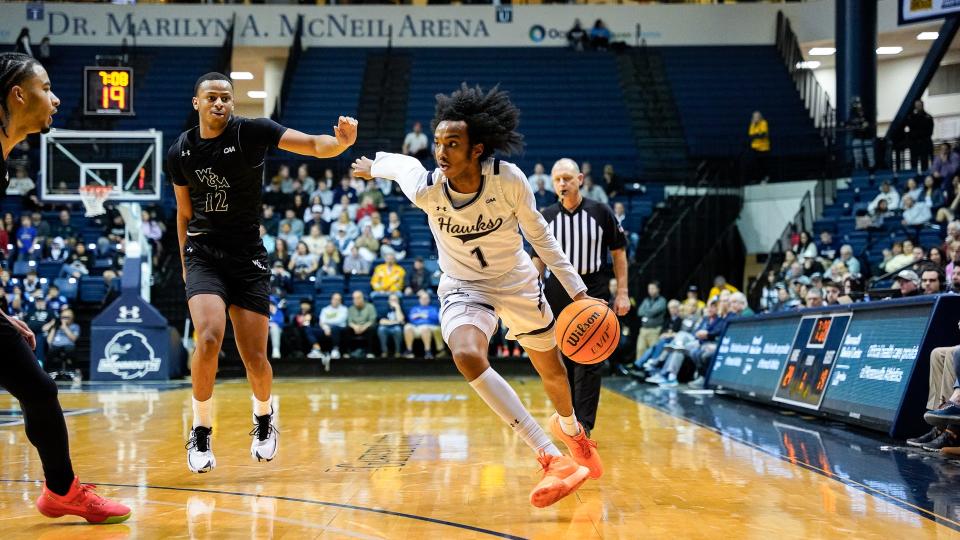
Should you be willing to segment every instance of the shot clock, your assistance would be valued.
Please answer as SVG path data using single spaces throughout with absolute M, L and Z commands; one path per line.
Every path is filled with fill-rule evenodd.
M 135 115 L 133 106 L 134 90 L 134 69 L 128 67 L 98 66 L 98 67 L 84 67 L 84 114 L 101 116 L 131 116 Z

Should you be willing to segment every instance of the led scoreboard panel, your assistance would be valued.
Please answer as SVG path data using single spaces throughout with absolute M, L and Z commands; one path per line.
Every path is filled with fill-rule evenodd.
M 134 72 L 132 68 L 125 67 L 99 66 L 99 67 L 84 67 L 84 115 L 131 116 L 135 115 L 133 106 L 134 90 Z
M 771 399 L 797 331 L 797 316 L 776 318 L 761 317 L 745 319 L 729 326 L 718 348 L 710 373 L 710 383 L 718 389 L 744 395 L 749 398 L 767 401 Z
M 859 312 L 850 324 L 839 354 L 822 408 L 824 412 L 850 415 L 853 419 L 863 421 L 892 422 L 897 411 L 911 371 L 919 355 L 920 342 L 931 316 L 932 305 L 902 307 L 896 310 L 872 310 Z
M 729 322 L 707 375 L 707 386 L 727 394 L 812 413 L 884 431 L 896 438 L 913 436 L 929 429 L 922 420 L 927 397 L 929 356 L 933 348 L 960 344 L 960 295 L 946 295 L 890 300 L 747 318 L 735 318 Z

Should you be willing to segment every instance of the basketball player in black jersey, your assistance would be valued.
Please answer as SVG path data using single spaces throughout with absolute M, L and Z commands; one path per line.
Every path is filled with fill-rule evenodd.
M 266 253 L 258 233 L 265 154 L 270 147 L 324 159 L 339 155 L 356 141 L 357 121 L 348 117 L 340 117 L 333 135 L 308 135 L 282 126 L 268 119 L 249 119 L 233 116 L 233 88 L 230 79 L 220 73 L 208 73 L 197 80 L 192 106 L 199 112 L 200 125 L 182 134 L 167 152 L 166 173 L 174 184 L 178 210 L 177 225 L 188 305 L 198 338 L 191 368 L 193 391 L 193 430 L 186 449 L 189 470 L 202 474 L 217 466 L 211 447 L 212 418 L 211 403 L 219 353 L 224 335 L 227 311 L 233 324 L 237 346 L 254 393 L 254 404 L 251 455 L 259 461 L 273 459 L 277 452 L 277 436 L 271 392 L 272 370 L 267 358 L 270 272 Z
M 98 496 L 90 485 L 80 484 L 73 471 L 69 453 L 68 434 L 55 383 L 41 368 L 33 352 L 37 338 L 24 322 L 10 316 L 0 308 L 0 386 L 19 401 L 23 414 L 26 434 L 31 444 L 37 448 L 45 477 L 42 493 L 36 502 L 37 509 L 45 516 L 77 515 L 92 523 L 118 523 L 130 518 L 130 508 Z M 33 133 L 48 132 L 60 101 L 53 93 L 47 73 L 39 63 L 27 55 L 15 53 L 0 53 L 0 198 L 4 197 L 9 181 L 6 160 L 14 146 Z
M 617 289 L 612 308 L 618 316 L 625 316 L 630 308 L 627 277 L 626 236 L 615 215 L 608 205 L 582 196 L 580 190 L 584 176 L 572 159 L 561 159 L 552 167 L 552 179 L 559 201 L 543 210 L 543 215 L 551 231 L 588 288 L 587 295 L 599 298 L 608 297 L 610 273 L 607 257 L 608 252 L 612 257 Z M 564 357 L 576 415 L 582 423 L 589 436 L 595 425 L 601 387 L 601 375 L 605 362 L 589 365 L 582 365 Z M 553 312 L 558 313 L 573 301 L 554 275 L 546 279 L 545 294 Z M 535 255 L 533 261 L 542 274 L 546 266 Z

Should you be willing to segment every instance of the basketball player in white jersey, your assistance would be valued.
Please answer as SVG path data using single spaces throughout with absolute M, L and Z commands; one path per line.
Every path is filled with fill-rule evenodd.
M 362 156 L 353 165 L 354 176 L 365 178 L 386 178 L 396 181 L 407 198 L 428 215 L 429 225 L 437 243 L 443 276 L 438 291 L 441 301 L 441 331 L 458 368 L 481 398 L 536 452 L 545 476 L 529 496 L 533 506 L 546 507 L 576 490 L 588 478 L 600 478 L 603 468 L 595 446 L 575 417 L 566 372 L 555 340 L 553 314 L 543 295 L 543 285 L 529 255 L 523 250 L 523 238 L 530 242 L 573 299 L 588 298 L 583 281 L 570 264 L 537 208 L 528 180 L 518 167 L 495 158 L 494 151 L 510 154 L 522 147 L 522 137 L 516 130 L 519 113 L 505 92 L 495 88 L 487 92 L 464 85 L 450 95 L 438 95 L 433 125 L 435 138 L 434 156 L 440 168 L 427 172 L 418 160 L 400 154 L 378 153 L 374 161 Z M 557 412 L 550 420 L 551 432 L 565 443 L 574 458 L 564 457 L 538 423 L 532 418 L 508 383 L 490 366 L 487 356 L 489 342 L 497 327 L 498 316 L 509 329 L 508 337 L 519 341 L 531 359 Z

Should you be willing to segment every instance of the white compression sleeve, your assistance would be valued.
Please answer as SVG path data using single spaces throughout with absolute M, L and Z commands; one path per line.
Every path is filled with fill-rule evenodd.
M 469 383 L 491 409 L 506 422 L 523 440 L 532 449 L 536 452 L 543 451 L 548 454 L 558 456 L 562 455 L 541 426 L 536 422 L 523 405 L 510 385 L 491 367 L 474 380 Z

